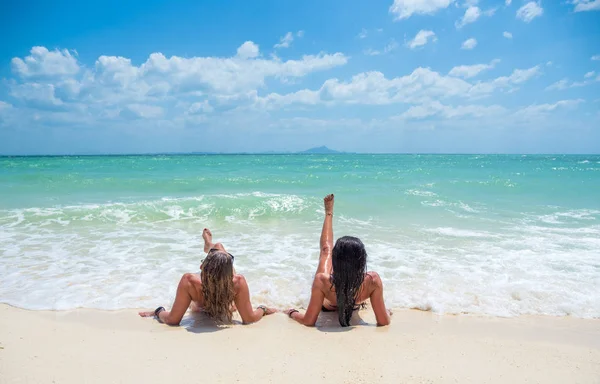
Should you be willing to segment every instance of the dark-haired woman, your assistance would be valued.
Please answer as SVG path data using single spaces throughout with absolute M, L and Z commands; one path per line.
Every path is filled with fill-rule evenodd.
M 361 240 L 355 237 L 346 236 L 339 238 L 333 247 L 333 230 L 332 225 L 333 215 L 334 195 L 329 195 L 324 198 L 325 216 L 320 242 L 320 257 L 312 288 L 310 302 L 304 315 L 295 309 L 291 309 L 287 311 L 288 316 L 302 324 L 309 326 L 314 326 L 321 311 L 337 311 L 340 325 L 344 327 L 349 326 L 353 311 L 369 298 L 378 325 L 383 326 L 390 324 L 390 315 L 386 309 L 383 297 L 383 284 L 377 272 L 366 272 L 367 253 Z
M 264 306 L 260 306 L 254 309 L 251 304 L 248 286 L 244 277 L 235 273 L 233 266 L 234 257 L 226 251 L 221 243 L 212 244 L 212 233 L 205 228 L 202 236 L 205 242 L 204 249 L 207 254 L 200 267 L 201 274 L 189 273 L 184 274 L 179 283 L 172 308 L 169 312 L 163 307 L 158 307 L 155 311 L 139 312 L 139 316 L 146 317 L 156 316 L 160 322 L 170 325 L 178 325 L 190 305 L 194 311 L 202 310 L 218 322 L 230 323 L 236 307 L 244 324 L 258 322 L 262 317 L 276 312 L 275 310 Z

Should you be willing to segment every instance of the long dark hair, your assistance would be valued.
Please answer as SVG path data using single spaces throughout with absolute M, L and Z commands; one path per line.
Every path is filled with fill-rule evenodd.
M 201 276 L 204 301 L 204 309 L 214 320 L 230 323 L 233 317 L 231 306 L 235 297 L 235 292 L 233 282 L 233 259 L 228 253 L 220 251 L 211 251 L 206 257 L 201 265 L 202 271 Z
M 365 276 L 367 265 L 367 253 L 361 240 L 355 237 L 349 236 L 344 236 L 337 240 L 332 252 L 332 265 L 333 269 L 332 278 L 332 283 L 336 293 L 338 313 L 340 325 L 344 328 L 348 326 L 354 310 L 356 306 L 356 300 Z

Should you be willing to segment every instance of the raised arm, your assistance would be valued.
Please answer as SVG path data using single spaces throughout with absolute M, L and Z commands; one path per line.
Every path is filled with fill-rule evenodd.
M 273 309 L 261 306 L 253 310 L 250 299 L 249 290 L 246 280 L 242 275 L 236 275 L 235 286 L 236 291 L 235 304 L 244 324 L 247 324 L 256 322 L 266 315 L 277 312 Z
M 332 263 L 331 256 L 333 248 L 333 217 L 334 195 L 330 194 L 325 197 L 324 200 L 325 215 L 320 240 L 320 249 L 319 264 L 316 273 L 325 273 L 330 274 L 332 271 Z

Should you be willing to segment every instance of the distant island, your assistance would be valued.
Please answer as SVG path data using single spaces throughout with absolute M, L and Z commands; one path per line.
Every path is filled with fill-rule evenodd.
M 300 152 L 297 153 L 302 154 L 339 154 L 343 152 L 333 150 L 325 146 L 319 146 L 321 147 L 316 147 Z

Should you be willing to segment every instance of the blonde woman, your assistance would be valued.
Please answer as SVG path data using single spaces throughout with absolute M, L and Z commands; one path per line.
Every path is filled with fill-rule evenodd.
M 205 242 L 204 249 L 207 254 L 200 267 L 201 274 L 187 273 L 182 276 L 177 289 L 176 297 L 171 310 L 167 311 L 164 307 L 158 307 L 155 311 L 139 312 L 139 316 L 146 317 L 156 316 L 160 322 L 170 325 L 178 325 L 190 305 L 193 311 L 202 310 L 218 322 L 231 323 L 234 309 L 237 309 L 244 324 L 256 322 L 265 316 L 276 312 L 276 310 L 261 305 L 254 309 L 251 304 L 248 285 L 244 277 L 236 273 L 233 267 L 234 257 L 226 251 L 221 243 L 212 244 L 212 234 L 209 229 L 205 228 L 202 236 Z

